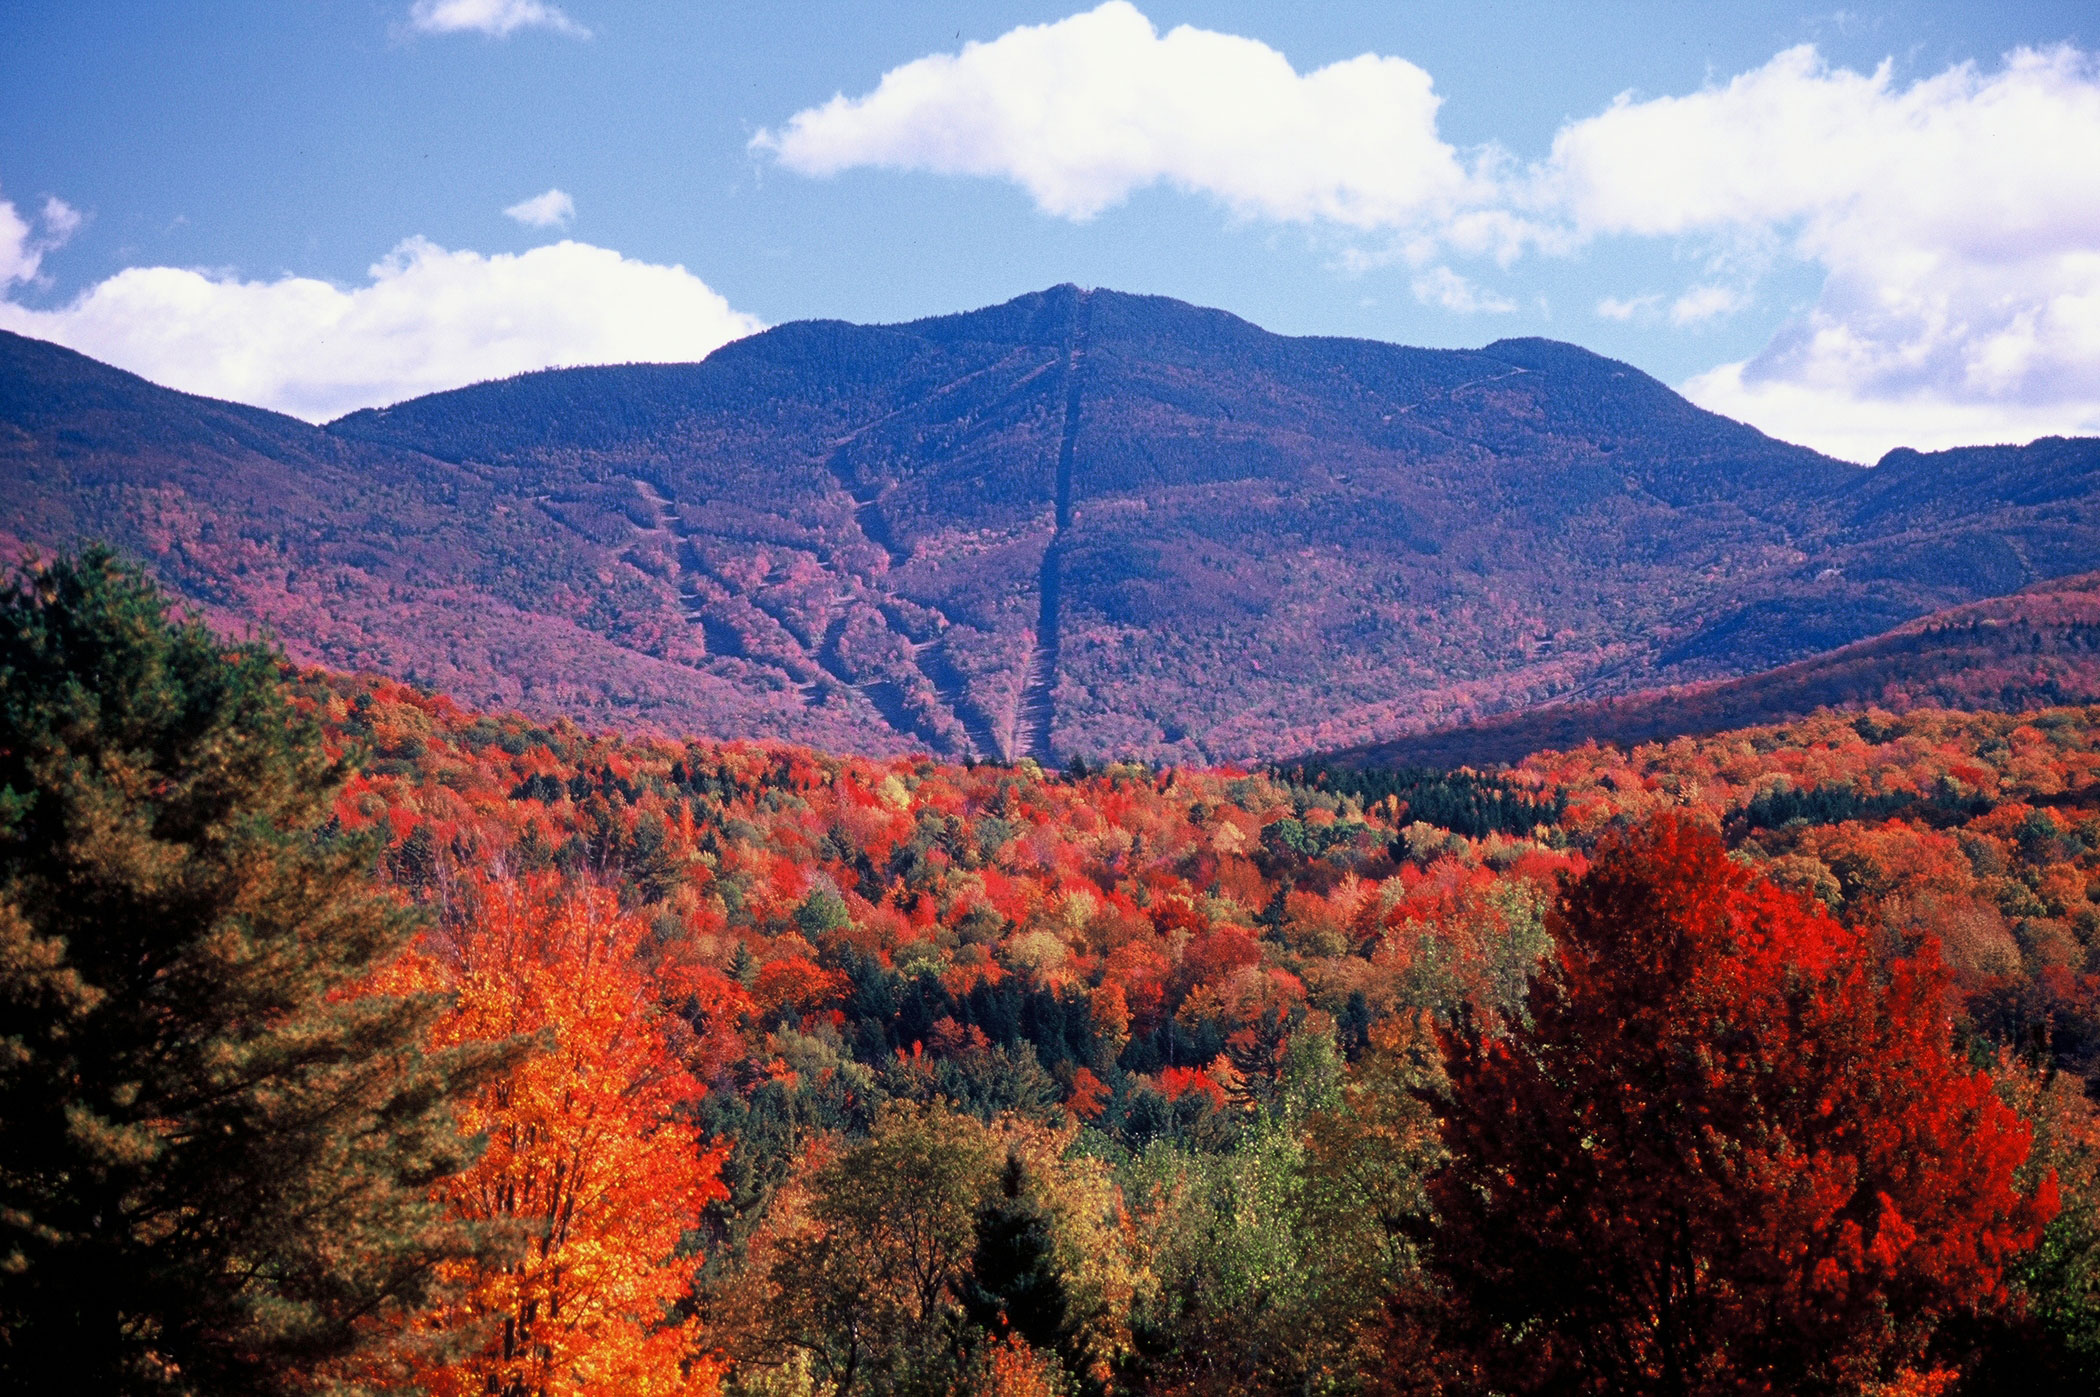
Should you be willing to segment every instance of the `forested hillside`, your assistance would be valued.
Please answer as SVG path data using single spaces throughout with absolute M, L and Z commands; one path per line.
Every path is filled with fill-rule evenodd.
M 1550 908 L 1615 827 L 1684 810 L 1718 827 L 1740 864 L 1830 911 L 1875 959 L 1929 952 L 1946 973 L 1958 1047 L 2042 1128 L 2043 1159 L 2071 1194 L 2046 1252 L 2015 1266 L 2035 1317 L 2016 1332 L 2074 1366 L 2093 1341 L 2095 1133 L 2085 1089 L 2100 1076 L 2100 709 L 2022 716 L 1877 712 L 1640 748 L 1543 754 L 1501 777 L 1429 773 L 1316 780 L 1124 766 L 1082 771 L 827 758 L 796 749 L 632 742 L 480 715 L 386 684 L 307 678 L 304 691 L 344 740 L 368 744 L 376 760 L 338 805 L 343 823 L 388 822 L 387 877 L 468 925 L 495 880 L 612 886 L 645 933 L 636 950 L 681 1026 L 696 1118 L 724 1151 L 692 1307 L 736 1390 L 910 1388 L 914 1372 L 945 1371 L 971 1322 L 1029 1345 L 993 1357 L 1137 1392 L 1379 1389 L 1427 1232 L 1421 1188 L 1439 1155 L 1420 1089 L 1439 1079 L 1438 1028 L 1522 1020 L 1532 978 L 1556 973 Z M 1059 1276 L 1058 1316 L 991 1322 L 1003 1287 L 1041 1283 L 991 1269 L 988 1226 L 1040 1233 L 1035 1265 Z M 955 1231 L 931 1290 L 882 1290 L 880 1254 L 913 1206 Z M 824 1245 L 873 1248 L 856 1261 Z
M 1536 752 L 1597 742 L 1626 746 L 1804 717 L 1821 708 L 1904 712 L 1923 707 L 2011 712 L 2100 701 L 2100 573 L 2037 582 L 2018 593 L 1935 612 L 1874 638 L 1753 676 L 1676 686 L 1615 698 L 1563 701 L 1510 715 L 1321 755 L 1311 761 L 1340 768 L 1510 764 Z
M 103 1331 L 94 1362 L 188 1392 L 209 1372 L 271 1392 L 315 1382 L 443 1392 L 1457 1392 L 1645 1389 L 1686 1371 L 1685 1392 L 2077 1391 L 2100 1361 L 2100 709 L 1836 714 L 1659 745 L 1538 754 L 1508 772 L 1283 773 L 828 756 L 790 745 L 626 737 L 462 706 L 392 681 L 294 670 L 148 619 L 161 603 L 110 561 L 93 557 L 21 578 L 0 631 L 0 995 L 10 1012 L 0 1365 Z M 191 1209 L 192 1225 L 113 1201 L 121 1226 L 67 1221 L 102 1189 Z M 283 1209 L 328 1197 L 338 1242 Z M 1660 1324 L 1643 1286 L 1690 1287 Z
M 1755 673 L 1872 636 L 1935 611 L 2100 566 L 2095 490 L 2100 444 L 2083 440 L 1889 458 L 1871 471 L 1828 459 L 1698 409 L 1632 367 L 1547 340 L 1502 341 L 1471 352 L 1272 335 L 1228 315 L 1157 298 L 1059 287 L 981 311 L 894 326 L 800 322 L 729 344 L 702 363 L 551 370 L 355 414 L 327 427 L 180 395 L 31 339 L 0 339 L 0 540 L 57 548 L 107 538 L 230 628 L 267 627 L 307 662 L 409 678 L 471 702 L 625 727 L 801 741 L 832 750 L 993 758 L 1259 761 L 1371 742 L 1535 705 Z

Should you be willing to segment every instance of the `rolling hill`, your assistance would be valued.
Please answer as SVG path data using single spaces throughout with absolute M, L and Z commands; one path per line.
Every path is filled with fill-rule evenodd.
M 2100 572 L 2038 583 L 2016 594 L 1958 606 L 1906 623 L 1888 633 L 1756 675 L 1610 698 L 1552 705 L 1314 757 L 1311 764 L 1347 769 L 1513 765 L 1535 752 L 1572 749 L 1591 741 L 1623 747 L 1790 721 L 1822 709 L 1857 710 L 1871 707 L 1899 714 L 1923 707 L 2015 713 L 2049 707 L 2100 704 Z
M 224 626 L 268 626 L 300 660 L 409 677 L 478 704 L 870 752 L 922 747 L 951 756 L 1131 755 L 1187 762 L 1249 761 L 1379 740 L 1534 705 L 1751 674 L 1876 635 L 1923 615 L 2100 565 L 2100 441 L 1891 456 L 1872 471 L 1829 459 L 1699 409 L 1633 368 L 1550 340 L 1501 341 L 1470 352 L 1272 335 L 1229 315 L 1162 299 L 1059 287 L 981 311 L 889 327 L 801 321 L 729 345 L 701 363 L 550 370 L 355 414 L 325 427 L 168 391 L 45 343 L 0 335 L 0 533 L 48 548 L 99 535 L 134 553 Z

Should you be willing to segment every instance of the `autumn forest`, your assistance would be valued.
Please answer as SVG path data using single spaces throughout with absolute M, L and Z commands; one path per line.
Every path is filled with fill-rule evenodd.
M 1592 744 L 1493 772 L 1002 765 L 837 757 L 785 745 L 619 737 L 461 706 L 400 683 L 292 668 L 267 646 L 223 644 L 124 563 L 94 552 L 20 571 L 0 608 L 0 1367 L 10 1388 L 66 1370 L 80 1391 L 813 1394 L 1763 1392 L 1874 1394 L 2076 1390 L 2100 1373 L 2100 866 L 2100 712 L 1865 711 L 1623 749 Z
M 2100 3 L 1501 4 L 482 0 L 218 4 L 0 0 L 0 1397 L 2100 1397 Z

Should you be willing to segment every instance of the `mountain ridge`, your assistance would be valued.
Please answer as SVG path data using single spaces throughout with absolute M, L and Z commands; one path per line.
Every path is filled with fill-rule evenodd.
M 2100 572 L 2038 582 L 2015 593 L 1960 605 L 1906 622 L 1887 633 L 1757 674 L 1602 699 L 1553 704 L 1350 749 L 1304 755 L 1300 764 L 1341 769 L 1490 767 L 1518 763 L 1534 753 L 1598 743 L 1626 747 L 1800 720 L 1820 710 L 1908 712 L 1921 707 L 1977 712 L 2009 712 L 2100 703 Z
M 31 340 L 0 339 L 0 532 L 48 548 L 99 534 L 132 552 L 224 626 L 272 626 L 301 660 L 408 676 L 479 704 L 879 753 L 920 746 L 950 756 L 1135 756 L 1185 762 L 1251 761 L 1369 741 L 1545 701 L 1749 674 L 1884 632 L 1919 615 L 2100 565 L 2100 443 L 2077 440 L 1844 464 L 1699 409 L 1640 371 L 1569 344 L 1516 338 L 1465 351 L 1270 333 L 1228 314 L 1158 298 L 1063 286 L 971 312 L 885 326 L 796 321 L 726 345 L 700 363 L 545 370 L 349 414 L 323 427 L 176 393 Z

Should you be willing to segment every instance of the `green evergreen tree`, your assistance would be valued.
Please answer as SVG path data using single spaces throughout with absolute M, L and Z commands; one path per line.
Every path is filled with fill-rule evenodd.
M 94 548 L 75 561 L 23 568 L 0 596 L 0 1389 L 110 1393 L 248 1394 L 349 1387 L 385 1371 L 385 1345 L 430 1289 L 437 1260 L 475 1245 L 428 1200 L 428 1184 L 467 1162 L 446 1103 L 498 1064 L 491 1057 L 428 1059 L 416 1047 L 436 1004 L 355 992 L 414 932 L 412 916 L 368 877 L 376 846 L 325 834 L 333 798 L 348 772 L 286 701 L 277 655 L 259 643 L 223 648 L 198 622 L 169 619 L 164 598 L 137 570 Z
M 1025 1164 L 1018 1154 L 1009 1150 L 997 1191 L 978 1208 L 971 1270 L 961 1289 L 965 1307 L 972 1321 L 997 1336 L 1012 1331 L 1038 1349 L 1060 1351 L 1068 1347 L 1072 1334 L 1069 1300 L 1057 1260 L 1053 1217 L 1032 1192 Z

